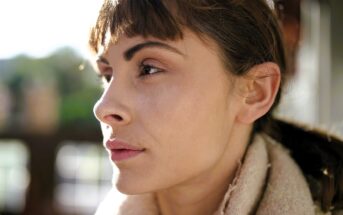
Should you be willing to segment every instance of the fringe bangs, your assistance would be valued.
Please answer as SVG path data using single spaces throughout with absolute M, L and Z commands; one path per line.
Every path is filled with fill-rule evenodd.
M 181 24 L 176 21 L 172 14 L 163 3 L 161 0 L 114 0 L 105 0 L 100 10 L 98 18 L 95 24 L 91 29 L 89 41 L 89 46 L 93 52 L 98 53 L 102 48 L 106 48 L 109 42 L 116 43 L 121 35 L 132 37 L 140 35 L 144 37 L 151 36 L 164 40 L 168 39 L 172 40 L 181 39 L 183 35 L 182 36 Z

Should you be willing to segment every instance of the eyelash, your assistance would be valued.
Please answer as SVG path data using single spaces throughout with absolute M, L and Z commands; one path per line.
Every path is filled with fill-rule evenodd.
M 107 74 L 103 73 L 105 74 L 99 74 L 97 75 L 100 82 L 103 88 L 110 82 L 112 78 L 112 74 Z
M 139 67 L 139 77 L 142 78 L 148 78 L 150 76 L 164 71 L 164 70 L 157 67 L 148 63 L 146 63 L 142 62 Z M 152 70 L 156 70 L 155 72 L 149 73 L 150 72 L 145 69 Z
M 139 72 L 138 77 L 143 79 L 148 78 L 148 77 L 157 73 L 163 72 L 164 70 L 150 64 L 142 62 L 139 66 Z M 100 74 L 98 74 L 99 79 L 105 84 L 110 82 L 112 78 L 112 73 L 103 72 Z M 152 70 L 157 70 L 154 72 L 150 73 L 148 72 Z

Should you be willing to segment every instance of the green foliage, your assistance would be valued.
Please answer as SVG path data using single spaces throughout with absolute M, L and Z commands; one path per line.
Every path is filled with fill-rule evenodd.
M 79 91 L 75 91 L 75 92 L 63 97 L 62 98 L 60 109 L 60 121 L 62 125 L 85 125 L 96 124 L 96 120 L 93 116 L 93 106 L 95 102 L 99 95 L 97 89 L 91 88 L 87 88 Z
M 45 58 L 37 59 L 22 55 L 6 61 L 0 61 L 0 82 L 9 88 L 15 103 L 12 108 L 12 114 L 16 115 L 24 109 L 22 102 L 26 91 L 32 86 L 42 85 L 55 87 L 57 89 L 56 98 L 59 102 L 59 120 L 60 126 L 69 126 L 76 125 L 81 126 L 85 125 L 89 126 L 91 125 L 98 126 L 93 115 L 92 111 L 94 103 L 100 95 L 100 85 L 94 72 L 89 62 L 79 56 L 72 50 L 68 48 L 64 48 L 57 51 L 51 55 Z M 13 118 L 16 116 L 10 116 Z

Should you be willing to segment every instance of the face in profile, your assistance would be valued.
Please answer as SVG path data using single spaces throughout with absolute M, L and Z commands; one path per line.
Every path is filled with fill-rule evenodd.
M 130 38 L 121 36 L 117 43 L 108 45 L 107 49 L 98 60 L 99 71 L 104 81 L 104 92 L 94 108 L 95 113 L 102 126 L 105 146 L 109 152 L 112 162 L 119 170 L 119 175 L 115 183 L 120 192 L 131 194 L 136 194 L 161 190 L 207 178 L 215 171 L 221 168 L 228 168 L 222 163 L 235 162 L 233 158 L 237 146 L 228 144 L 239 108 L 239 97 L 235 92 L 235 81 L 223 65 L 218 53 L 218 47 L 210 40 L 204 41 L 189 31 L 185 31 L 183 39 L 172 41 L 167 41 L 149 37 L 145 38 L 138 36 Z

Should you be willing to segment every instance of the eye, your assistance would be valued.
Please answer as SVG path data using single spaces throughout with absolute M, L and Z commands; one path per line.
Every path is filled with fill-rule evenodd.
M 144 63 L 143 62 L 140 66 L 139 76 L 142 77 L 152 75 L 163 71 L 163 69 L 161 69 L 152 65 Z
M 104 79 L 108 82 L 110 82 L 111 78 L 112 80 L 112 75 L 104 75 Z
M 99 74 L 98 77 L 105 83 L 109 83 L 110 82 L 112 78 L 112 74 Z
M 103 83 L 109 83 L 111 81 L 113 74 L 113 70 L 111 66 L 109 65 L 108 61 L 102 58 L 96 61 L 98 68 L 98 76 Z

